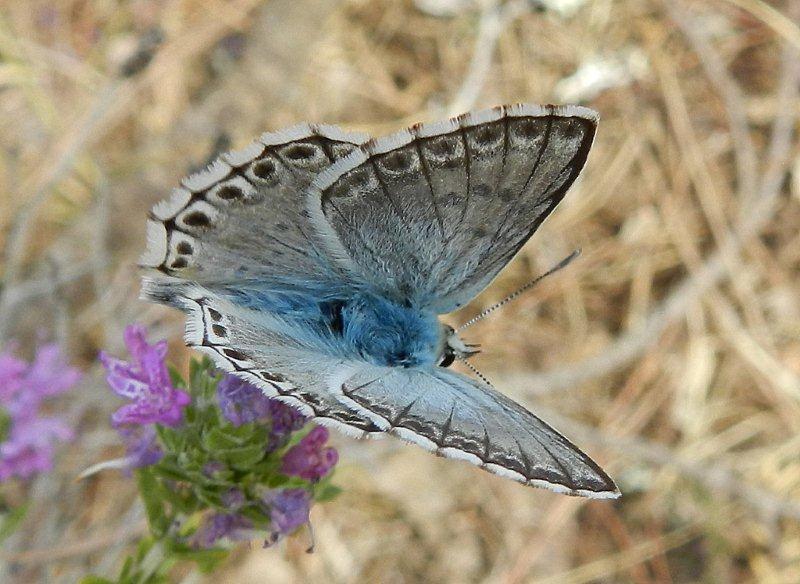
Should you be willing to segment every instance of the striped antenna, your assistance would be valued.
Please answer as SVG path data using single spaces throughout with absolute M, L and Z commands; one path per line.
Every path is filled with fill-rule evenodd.
M 502 300 L 487 308 L 470 320 L 456 329 L 457 332 L 466 329 L 487 316 L 533 287 L 543 279 L 565 267 L 581 254 L 581 250 L 578 248 L 565 258 L 549 270 L 526 284 Z
M 492 383 L 474 366 L 465 359 L 462 359 L 463 363 L 476 375 L 480 378 L 480 380 L 490 387 L 494 387 Z

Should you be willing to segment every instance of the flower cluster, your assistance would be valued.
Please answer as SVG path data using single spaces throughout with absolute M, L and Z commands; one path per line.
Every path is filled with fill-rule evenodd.
M 25 479 L 52 469 L 55 444 L 73 439 L 73 431 L 67 423 L 59 417 L 42 415 L 41 406 L 46 399 L 66 392 L 78 383 L 82 373 L 68 365 L 59 347 L 53 344 L 40 346 L 32 363 L 19 359 L 10 351 L 0 354 L 0 404 L 3 410 L 2 439 L 0 446 L 0 482 L 14 477 Z
M 153 536 L 158 541 L 169 541 L 169 549 L 216 550 L 222 540 L 234 541 L 262 537 L 269 546 L 308 522 L 311 503 L 333 497 L 338 490 L 328 482 L 339 455 L 328 443 L 327 429 L 320 427 L 307 428 L 308 419 L 290 405 L 266 396 L 259 388 L 233 375 L 220 375 L 208 360 L 192 361 L 187 381 L 166 365 L 166 343 L 148 344 L 144 327 L 134 325 L 127 327 L 124 337 L 131 358 L 128 362 L 103 353 L 99 356 L 107 372 L 107 381 L 114 393 L 130 401 L 113 413 L 112 422 L 126 443 L 127 455 L 124 466 L 135 470 Z

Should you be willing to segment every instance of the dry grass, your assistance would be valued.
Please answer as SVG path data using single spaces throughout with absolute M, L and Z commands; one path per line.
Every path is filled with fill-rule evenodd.
M 531 10 L 527 2 L 441 2 L 457 10 L 439 17 L 418 9 L 432 2 L 290 0 L 169 1 L 32 0 L 6 3 L 0 13 L 0 158 L 1 335 L 31 345 L 39 335 L 58 338 L 91 373 L 83 387 L 62 405 L 81 430 L 81 440 L 65 449 L 57 472 L 32 484 L 32 516 L 2 552 L 4 579 L 71 583 L 88 569 L 110 573 L 143 524 L 131 483 L 112 473 L 75 484 L 77 471 L 116 452 L 116 438 L 105 422 L 113 404 L 93 359 L 99 347 L 118 349 L 122 326 L 139 319 L 172 339 L 179 356 L 181 317 L 137 301 L 136 258 L 143 244 L 144 213 L 194 165 L 201 165 L 226 137 L 236 147 L 263 131 L 311 118 L 379 133 L 470 107 L 518 101 L 556 102 L 568 97 L 601 110 L 603 121 L 583 179 L 496 284 L 454 321 L 462 322 L 580 245 L 582 258 L 469 333 L 487 349 L 476 363 L 499 387 L 559 426 L 609 469 L 626 495 L 617 502 L 586 502 L 526 488 L 389 441 L 360 443 L 340 438 L 342 497 L 314 511 L 318 553 L 306 555 L 301 537 L 276 550 L 240 549 L 220 579 L 226 582 L 553 582 L 799 582 L 800 570 L 800 169 L 796 131 L 800 108 L 800 3 L 753 0 L 589 0 L 572 17 Z M 112 75 L 154 26 L 166 37 L 146 71 L 125 80 Z M 604 73 L 610 86 L 594 92 L 575 84 L 576 72 L 603 57 L 619 66 Z

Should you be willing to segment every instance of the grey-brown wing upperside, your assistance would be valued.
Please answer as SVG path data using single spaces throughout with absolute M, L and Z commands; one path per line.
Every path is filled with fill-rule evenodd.
M 370 141 L 319 175 L 309 190 L 307 204 L 321 244 L 335 258 L 340 258 L 359 273 L 355 276 L 389 297 L 427 307 L 440 314 L 456 310 L 480 292 L 521 248 L 562 199 L 584 165 L 595 134 L 597 114 L 588 108 L 518 105 L 471 113 L 440 123 L 418 125 L 389 136 Z

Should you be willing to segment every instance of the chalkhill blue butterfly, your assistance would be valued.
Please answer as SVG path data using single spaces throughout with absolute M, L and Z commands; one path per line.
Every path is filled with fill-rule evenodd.
M 218 365 L 327 424 L 355 436 L 391 434 L 441 456 L 468 461 L 502 477 L 564 493 L 597 498 L 619 497 L 616 485 L 596 463 L 543 421 L 484 382 L 447 369 L 455 359 L 467 359 L 474 350 L 438 318 L 465 305 L 493 280 L 559 203 L 583 167 L 593 141 L 598 115 L 586 107 L 513 105 L 475 112 L 437 123 L 421 124 L 376 140 L 327 125 L 305 124 L 265 135 L 242 150 L 223 154 L 204 171 L 185 178 L 169 199 L 154 206 L 148 226 L 148 246 L 141 263 L 149 269 L 143 283 L 143 297 L 186 312 L 186 343 L 210 355 Z

